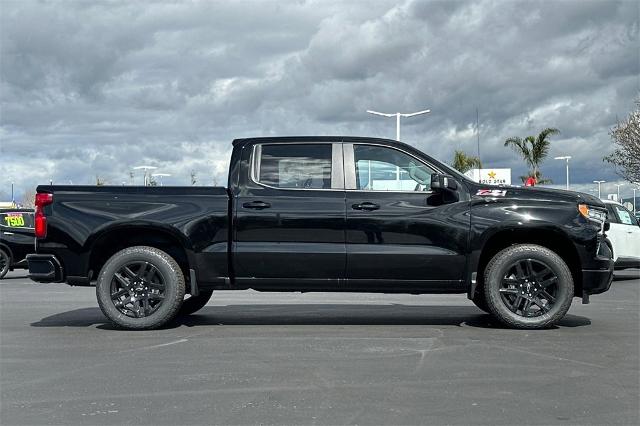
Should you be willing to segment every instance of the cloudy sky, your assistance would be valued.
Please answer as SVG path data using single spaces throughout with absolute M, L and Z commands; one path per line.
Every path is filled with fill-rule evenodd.
M 158 166 L 160 172 L 172 174 L 165 184 L 188 184 L 193 169 L 200 185 L 224 184 L 232 138 L 269 135 L 351 135 L 395 137 L 395 121 L 365 114 L 367 108 L 390 112 L 432 109 L 431 115 L 404 120 L 401 139 L 445 161 L 450 161 L 455 148 L 475 153 L 476 107 L 479 111 L 482 161 L 489 167 L 513 167 L 514 177 L 526 172 L 521 160 L 501 144 L 506 137 L 531 135 L 546 127 L 558 127 L 563 134 L 554 138 L 550 157 L 571 154 L 572 181 L 586 189 L 593 179 L 617 180 L 615 173 L 601 158 L 612 150 L 608 130 L 634 107 L 640 84 L 639 3 L 635 1 L 356 1 L 172 2 L 0 1 L 0 199 L 8 199 L 9 181 L 15 179 L 18 193 L 41 182 L 93 184 L 97 175 L 114 185 L 129 181 L 130 168 L 143 164 Z M 541 169 L 558 184 L 564 184 L 564 163 L 549 159 Z

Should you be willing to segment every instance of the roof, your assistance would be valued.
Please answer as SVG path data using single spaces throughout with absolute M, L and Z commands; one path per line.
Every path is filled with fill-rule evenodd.
M 376 142 L 380 142 L 405 145 L 403 143 L 395 140 L 380 138 L 369 137 L 347 136 L 337 136 L 286 136 L 264 137 L 242 138 L 236 139 L 232 142 L 233 146 L 244 143 L 261 143 L 276 142 L 280 143 L 313 142 L 345 142 L 349 143 Z

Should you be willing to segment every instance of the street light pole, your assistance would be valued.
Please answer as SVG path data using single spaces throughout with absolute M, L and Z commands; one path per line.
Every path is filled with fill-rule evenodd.
M 621 201 L 620 200 L 620 186 L 624 186 L 624 184 L 615 184 L 615 185 L 617 188 L 617 200 L 620 204 Z
M 637 212 L 636 203 L 636 190 L 639 188 L 632 188 L 633 192 L 633 212 L 635 213 Z
M 402 113 L 398 112 L 394 113 L 384 113 L 371 110 L 367 110 L 366 112 L 371 114 L 378 115 L 386 117 L 396 117 L 396 140 L 400 142 L 400 117 L 410 117 L 418 115 L 426 114 L 432 111 L 428 109 L 412 113 Z
M 598 198 L 601 198 L 601 184 L 607 182 L 603 180 L 594 180 L 593 182 L 597 184 L 598 186 Z
M 154 170 L 158 168 L 154 166 L 138 166 L 133 168 L 135 170 L 143 170 L 144 175 L 143 178 L 143 185 L 146 186 L 147 186 L 147 171 L 150 170 Z
M 566 189 L 569 190 L 569 160 L 573 157 L 569 156 L 559 156 L 561 157 L 556 157 L 553 159 L 560 160 L 566 160 Z

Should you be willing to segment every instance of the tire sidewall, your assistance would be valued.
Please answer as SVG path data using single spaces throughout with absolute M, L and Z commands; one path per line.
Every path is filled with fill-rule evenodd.
M 121 327 L 133 329 L 149 329 L 159 327 L 174 318 L 182 303 L 184 296 L 184 278 L 180 269 L 170 256 L 160 250 L 144 247 L 134 247 L 118 252 L 106 262 L 99 275 L 96 286 L 96 293 L 99 305 L 105 316 Z M 111 298 L 111 285 L 114 274 L 125 264 L 146 261 L 156 267 L 164 279 L 165 289 L 164 298 L 159 308 L 147 317 L 133 318 L 121 313 L 115 306 Z
M 487 269 L 485 276 L 485 296 L 491 313 L 503 322 L 511 326 L 530 328 L 548 327 L 562 319 L 570 307 L 574 293 L 573 279 L 570 270 L 561 258 L 554 252 L 541 246 L 529 245 L 517 245 L 504 250 L 497 254 Z M 556 296 L 556 302 L 550 311 L 536 317 L 525 317 L 512 312 L 503 301 L 499 291 L 503 278 L 515 261 L 530 259 L 541 262 L 554 272 L 558 278 L 558 290 Z

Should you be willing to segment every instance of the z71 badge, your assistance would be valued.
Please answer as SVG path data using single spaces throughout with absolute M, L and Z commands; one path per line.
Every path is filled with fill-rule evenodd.
M 477 191 L 476 195 L 481 196 L 485 196 L 502 197 L 506 196 L 507 190 L 495 190 L 485 189 L 481 189 Z

